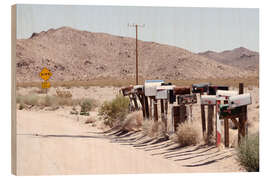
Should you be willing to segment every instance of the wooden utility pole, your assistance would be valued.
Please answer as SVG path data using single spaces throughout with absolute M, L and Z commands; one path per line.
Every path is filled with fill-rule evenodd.
M 144 24 L 140 25 L 136 24 L 132 23 L 134 24 L 128 24 L 129 27 L 135 27 L 136 29 L 136 85 L 138 85 L 138 27 L 143 27 L 146 25 Z

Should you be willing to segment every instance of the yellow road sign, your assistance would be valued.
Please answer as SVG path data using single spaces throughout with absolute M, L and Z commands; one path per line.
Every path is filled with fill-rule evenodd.
M 52 76 L 52 74 L 47 68 L 43 68 L 39 75 L 40 75 L 41 78 L 46 81 Z
M 50 82 L 46 81 L 42 82 L 42 88 L 47 89 L 45 88 L 50 88 L 51 84 L 50 86 Z

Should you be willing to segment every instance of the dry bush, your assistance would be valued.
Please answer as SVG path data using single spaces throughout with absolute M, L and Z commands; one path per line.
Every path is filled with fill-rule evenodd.
M 61 90 L 57 88 L 56 89 L 57 96 L 64 98 L 71 98 L 72 96 L 72 95 L 70 91 Z
M 176 132 L 175 131 L 175 135 L 172 140 L 180 144 L 180 146 L 184 146 L 195 145 L 199 143 L 200 139 L 200 131 L 199 131 L 197 123 L 193 122 L 186 121 L 186 122 L 179 124 L 179 125 Z
M 55 96 L 45 95 L 47 96 L 40 96 L 35 94 L 23 95 L 19 95 L 19 93 L 16 97 L 16 101 L 19 105 L 19 109 L 23 109 L 27 106 L 31 105 L 32 106 L 40 106 L 44 107 L 55 106 L 71 106 L 82 105 L 85 109 L 90 110 L 96 105 L 95 100 L 89 99 L 88 98 L 78 99 L 67 98 Z
M 114 127 L 116 125 L 121 125 L 125 119 L 128 114 L 129 108 L 129 99 L 126 97 L 119 95 L 111 101 L 105 101 L 101 106 L 99 110 L 99 116 L 104 119 L 104 124 L 110 126 L 110 127 Z
M 126 119 L 124 120 L 122 124 L 122 128 L 123 130 L 132 131 L 137 131 L 141 129 L 143 120 L 143 116 L 141 111 L 137 111 L 133 112 L 127 115 Z
M 152 120 L 147 120 L 143 122 L 143 132 L 146 134 L 151 137 L 162 137 L 166 135 L 166 131 L 164 123 L 159 121 L 160 122 L 150 121 Z
M 237 159 L 240 163 L 247 171 L 252 172 L 258 172 L 259 170 L 259 135 L 257 132 L 256 134 L 250 135 L 247 138 L 243 139 L 240 145 L 237 149 Z
M 97 120 L 92 117 L 88 117 L 86 121 L 85 120 L 85 124 L 95 123 L 96 121 Z

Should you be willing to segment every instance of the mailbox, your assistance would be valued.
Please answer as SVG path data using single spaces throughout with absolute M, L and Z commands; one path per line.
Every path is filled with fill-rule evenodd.
M 123 95 L 125 96 L 129 95 L 132 91 L 133 90 L 133 86 L 127 86 L 129 87 L 125 87 L 121 88 Z
M 134 92 L 136 93 L 143 94 L 144 86 L 142 85 L 135 85 L 133 88 Z
M 217 96 L 213 95 L 202 95 L 201 98 L 201 104 L 204 105 L 215 105 L 216 104 Z
M 243 94 L 235 96 L 229 97 L 229 105 L 230 109 L 242 106 L 249 105 L 252 103 L 251 96 L 249 93 L 245 93 L 247 94 Z
M 192 93 L 198 93 L 207 92 L 208 90 L 208 86 L 209 88 L 210 83 L 203 83 L 199 84 L 193 84 L 192 87 Z
M 186 95 L 182 95 L 178 96 L 178 104 L 193 104 L 197 103 L 197 98 L 196 94 L 190 94 Z
M 156 99 L 168 99 L 169 90 L 171 90 L 175 87 L 172 85 L 165 85 L 167 86 L 161 85 L 163 86 L 159 86 L 155 89 L 157 89 L 157 92 Z
M 157 94 L 157 86 L 161 86 L 162 82 L 163 83 L 165 82 L 162 80 L 147 80 L 146 79 L 144 88 L 145 94 L 145 96 L 156 96 Z
M 229 104 L 222 104 L 224 105 L 220 105 L 219 110 L 219 117 L 220 119 L 229 118 L 233 116 L 237 116 L 241 114 L 241 107 L 237 107 L 233 109 L 230 109 Z
M 217 90 L 216 94 L 218 98 L 219 97 L 227 97 L 234 96 L 238 95 L 238 92 L 237 91 L 233 91 L 221 90 Z
M 217 90 L 224 90 L 228 91 L 229 89 L 229 87 L 227 86 L 222 86 L 210 85 L 209 88 L 209 93 L 207 94 L 212 95 L 216 95 Z
M 190 87 L 179 87 L 177 86 L 173 88 L 174 94 L 177 95 L 181 95 L 190 94 Z

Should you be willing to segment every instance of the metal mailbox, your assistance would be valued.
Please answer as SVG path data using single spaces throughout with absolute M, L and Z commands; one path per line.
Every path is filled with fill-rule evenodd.
M 204 105 L 215 105 L 217 100 L 217 96 L 213 95 L 202 95 L 201 98 L 201 104 Z
M 173 88 L 174 95 L 181 95 L 190 94 L 190 87 L 181 87 L 177 86 Z
M 250 93 L 245 93 L 247 94 L 243 94 L 235 96 L 229 97 L 229 107 L 230 109 L 242 106 L 249 105 L 252 103 L 251 97 Z
M 147 80 L 146 79 L 144 88 L 145 94 L 145 96 L 156 96 L 157 94 L 157 88 L 159 85 L 160 87 L 163 82 L 164 84 L 164 81 L 162 80 Z
M 189 94 L 187 95 L 182 95 L 178 96 L 178 103 L 181 104 L 193 104 L 197 103 L 197 98 L 196 94 Z
M 217 90 L 216 95 L 219 97 L 227 97 L 234 96 L 238 95 L 238 92 L 237 91 L 233 91 L 221 90 Z
M 220 119 L 229 118 L 232 116 L 237 116 L 241 114 L 241 107 L 233 108 L 235 109 L 230 109 L 229 104 L 222 104 L 224 105 L 220 105 L 219 110 L 219 117 Z
M 127 86 L 129 87 L 125 87 L 121 88 L 123 95 L 126 96 L 132 93 L 133 87 L 134 86 Z
M 198 93 L 207 92 L 208 90 L 208 86 L 209 88 L 210 83 L 202 83 L 198 84 L 193 84 L 192 87 L 192 93 Z
M 157 90 L 156 99 L 168 99 L 169 95 L 169 90 L 171 90 L 175 87 L 172 85 L 167 85 L 165 86 L 164 85 L 156 87 Z
M 216 95 L 217 90 L 224 90 L 228 91 L 229 89 L 229 87 L 227 86 L 222 86 L 210 85 L 209 88 L 209 93 L 207 94 L 212 95 Z
M 133 88 L 134 92 L 137 93 L 142 94 L 144 89 L 144 85 L 135 85 Z

